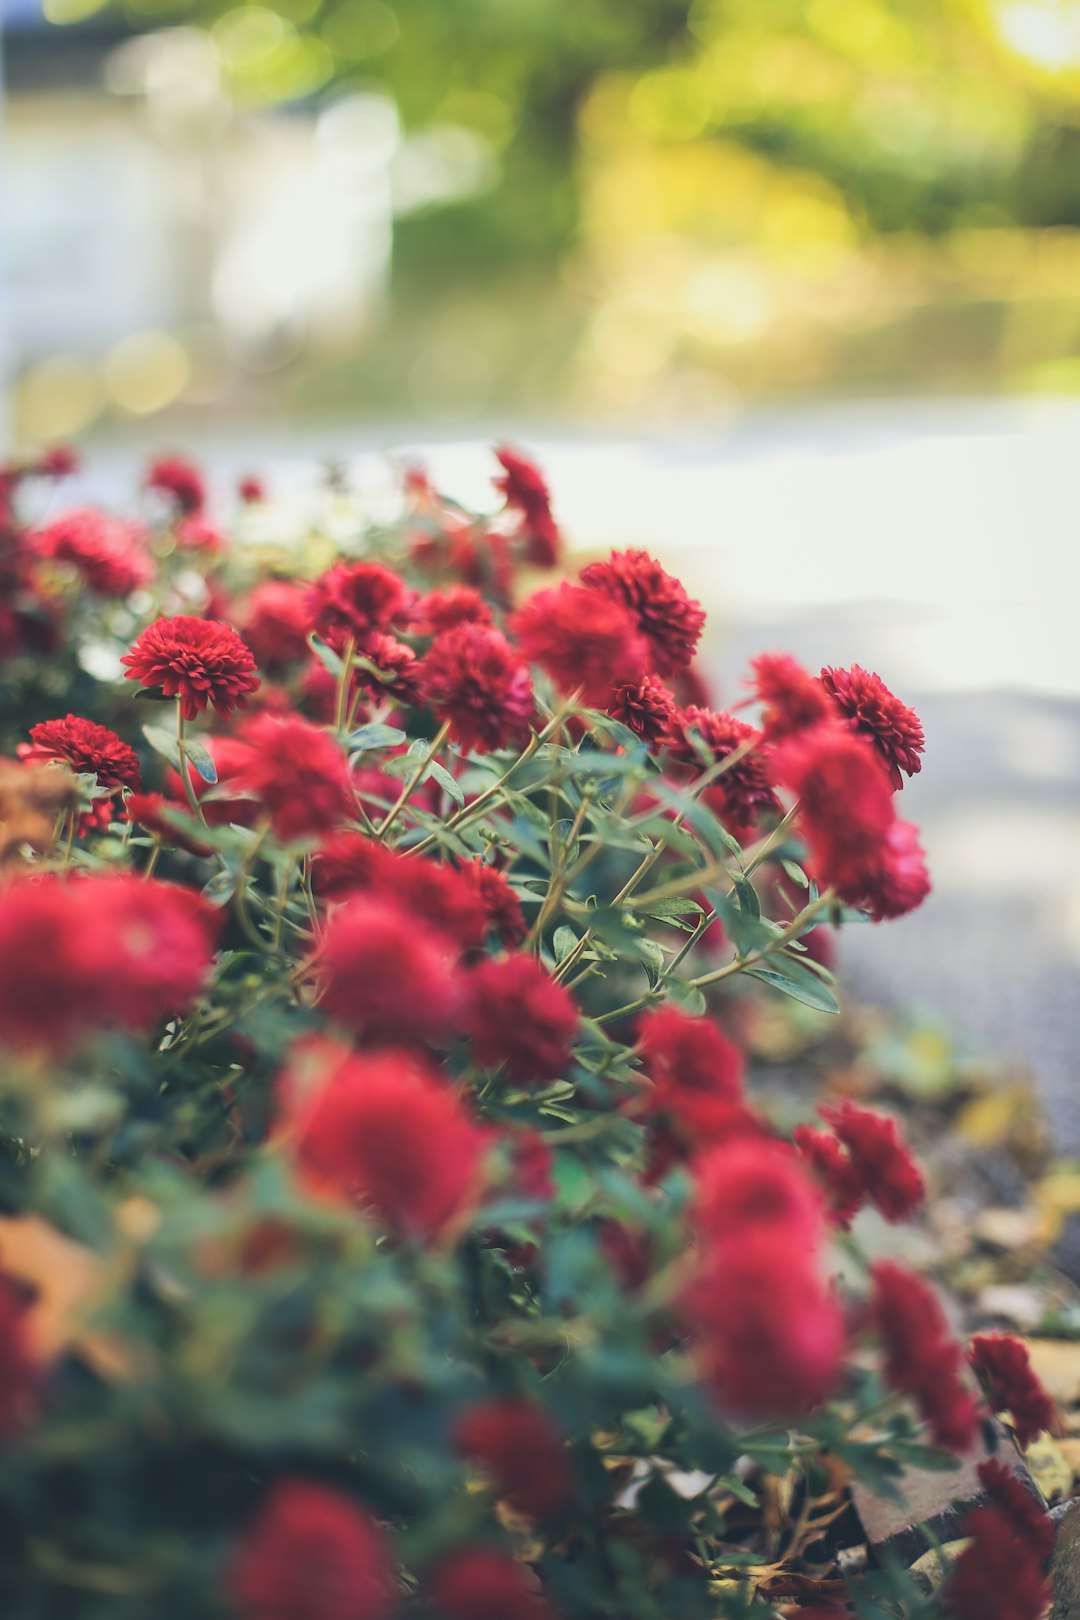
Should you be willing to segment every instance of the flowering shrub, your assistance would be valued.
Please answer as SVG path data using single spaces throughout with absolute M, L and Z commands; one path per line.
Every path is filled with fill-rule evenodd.
M 562 545 L 544 479 L 524 456 L 500 450 L 495 512 L 469 513 L 410 472 L 395 521 L 363 525 L 337 486 L 303 548 L 279 543 L 257 479 L 239 489 L 238 539 L 210 520 L 201 472 L 177 457 L 149 470 L 138 524 L 83 508 L 46 516 L 40 486 L 74 470 L 64 456 L 8 469 L 0 482 L 0 646 L 5 692 L 0 797 L 0 1591 L 12 1620 L 393 1620 L 705 1620 L 712 1616 L 1001 1614 L 1034 1620 L 1045 1597 L 1044 1548 L 1008 1472 L 985 1462 L 986 1501 L 939 1600 L 896 1568 L 841 1580 L 834 1538 L 853 1478 L 889 1493 L 905 1464 L 947 1465 L 1000 1410 L 1026 1445 L 1053 1415 L 1020 1346 L 1002 1337 L 957 1343 L 931 1286 L 892 1260 L 866 1266 L 852 1222 L 867 1203 L 895 1223 L 918 1211 L 925 1181 L 893 1121 L 847 1102 L 785 1137 L 752 1100 L 737 1036 L 739 999 L 750 991 L 837 1011 L 822 931 L 912 910 L 930 886 L 915 829 L 898 815 L 899 790 L 923 760 L 919 719 L 878 677 L 856 667 L 812 675 L 783 654 L 758 658 L 731 711 L 713 708 L 693 663 L 705 617 L 680 584 L 643 551 L 625 551 L 551 584 Z

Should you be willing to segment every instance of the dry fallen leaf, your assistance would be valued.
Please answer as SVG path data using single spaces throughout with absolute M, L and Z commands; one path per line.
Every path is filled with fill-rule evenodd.
M 48 1360 L 68 1349 L 78 1349 L 103 1377 L 117 1379 L 132 1375 L 134 1359 L 130 1347 L 110 1336 L 86 1327 L 88 1315 L 104 1291 L 108 1275 L 105 1262 L 95 1252 L 69 1239 L 37 1215 L 0 1217 L 0 1268 L 33 1291 L 34 1297 L 26 1319 L 33 1349 L 39 1359 Z
M 1054 1401 L 1062 1407 L 1072 1407 L 1080 1398 L 1080 1343 L 1038 1338 L 1024 1339 L 1035 1372 Z

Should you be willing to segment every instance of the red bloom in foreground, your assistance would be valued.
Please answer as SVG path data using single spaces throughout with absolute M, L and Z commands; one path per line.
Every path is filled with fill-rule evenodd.
M 763 654 L 751 662 L 753 694 L 763 706 L 762 734 L 767 742 L 774 743 L 829 718 L 833 711 L 831 701 L 820 680 L 812 676 L 792 656 Z
M 533 956 L 518 954 L 496 959 L 487 958 L 469 973 L 466 983 L 466 1004 L 460 1025 L 472 1044 L 474 1058 L 479 1065 L 489 1068 L 505 1063 L 511 1078 L 523 1084 L 562 1076 L 568 1064 L 580 1016 L 572 996 Z
M 885 764 L 894 791 L 903 787 L 902 771 L 910 777 L 921 770 L 921 757 L 925 742 L 924 731 L 918 715 L 891 692 L 878 675 L 856 664 L 847 669 L 824 667 L 819 678 L 842 715 L 847 718 L 853 729 L 869 739 Z
M 436 1069 L 414 1054 L 390 1047 L 368 1054 L 353 1053 L 328 1041 L 312 1040 L 293 1049 L 282 1087 L 284 1121 L 296 1163 L 311 1187 L 372 1210 L 399 1235 L 430 1243 L 468 1211 L 480 1190 L 487 1134 L 463 1112 L 456 1095 Z
M 658 678 L 648 674 L 642 682 L 620 686 L 612 695 L 608 704 L 608 713 L 627 727 L 651 747 L 665 740 L 677 713 L 677 707 L 673 696 Z
M 271 671 L 279 670 L 291 662 L 305 657 L 307 650 L 307 635 L 310 625 L 308 606 L 309 586 L 294 581 L 271 579 L 256 587 L 247 601 L 242 629 L 243 636 L 261 667 Z
M 460 875 L 477 893 L 486 915 L 488 928 L 494 930 L 504 947 L 512 947 L 522 944 L 528 932 L 520 900 L 502 871 L 478 858 L 466 863 L 460 868 Z
M 893 1261 L 882 1260 L 872 1268 L 871 1318 L 885 1345 L 885 1377 L 891 1387 L 913 1399 L 929 1426 L 934 1443 L 954 1452 L 963 1452 L 973 1443 L 978 1427 L 978 1407 L 961 1374 L 963 1359 L 960 1347 L 951 1336 L 935 1291 L 921 1278 Z
M 260 714 L 247 721 L 238 735 L 245 748 L 234 777 L 237 789 L 261 802 L 279 839 L 286 843 L 317 837 L 330 831 L 357 813 L 346 756 L 331 734 L 301 718 Z
M 382 897 L 410 914 L 415 928 L 438 930 L 456 954 L 484 944 L 489 926 L 485 905 L 474 881 L 451 866 L 400 854 L 376 842 L 369 835 L 348 832 L 337 834 L 320 846 L 313 864 L 313 881 L 317 892 L 327 899 L 341 899 L 361 893 Z
M 387 1536 L 373 1518 L 344 1493 L 315 1482 L 286 1478 L 275 1486 L 232 1557 L 227 1578 L 228 1597 L 245 1620 L 385 1620 L 396 1608 L 396 1585 L 391 1549 Z
M 0 1039 L 21 1047 L 64 1049 L 85 1033 L 112 1025 L 131 1031 L 147 1031 L 166 1016 L 187 1010 L 201 991 L 210 969 L 217 918 L 208 906 L 190 891 L 124 874 L 97 874 L 68 880 L 53 876 L 11 882 L 0 894 Z
M 511 746 L 520 747 L 528 738 L 535 705 L 532 683 L 527 665 L 515 653 L 503 635 L 494 628 L 466 622 L 439 635 L 421 663 L 422 694 L 440 722 L 449 724 L 451 739 L 467 752 L 488 752 Z
M 345 902 L 329 917 L 315 962 L 324 988 L 322 1003 L 328 1014 L 370 1040 L 436 1040 L 448 1031 L 457 1007 L 458 993 L 452 973 L 453 953 L 443 932 L 419 927 L 414 915 L 390 896 L 360 894 Z
M 466 1546 L 454 1551 L 441 1560 L 430 1575 L 427 1588 L 437 1612 L 447 1620 L 555 1620 L 555 1614 L 522 1565 L 508 1553 L 492 1547 Z
M 684 587 L 643 550 L 629 550 L 624 552 L 613 552 L 607 560 L 591 564 L 582 570 L 580 578 L 583 585 L 620 603 L 628 609 L 650 649 L 652 669 L 661 676 L 672 677 L 691 664 L 706 618 L 700 604 L 690 599 Z
M 562 692 L 569 694 L 581 687 L 585 703 L 604 708 L 615 688 L 641 682 L 649 666 L 649 647 L 626 606 L 599 592 L 566 583 L 534 594 L 511 618 L 511 628 L 526 659 L 540 666 Z
M 30 1346 L 26 1323 L 26 1303 L 14 1283 L 0 1272 L 0 1442 L 8 1438 L 19 1425 L 29 1403 L 36 1380 L 37 1372 Z
M 865 1189 L 862 1177 L 857 1173 L 849 1155 L 834 1135 L 807 1125 L 799 1125 L 792 1132 L 794 1145 L 810 1167 L 827 1198 L 829 1218 L 836 1225 L 846 1230 L 864 1202 Z
M 386 631 L 396 622 L 408 618 L 413 596 L 399 576 L 377 561 L 351 562 L 342 560 L 335 564 L 309 588 L 308 603 L 313 626 L 335 649 L 342 650 L 350 639 L 359 646 L 375 631 Z
M 57 761 L 67 765 L 78 774 L 93 774 L 100 787 L 115 790 L 126 787 L 136 790 L 141 786 L 141 773 L 138 759 L 133 750 L 108 728 L 70 713 L 65 718 L 42 722 L 30 729 L 30 743 L 18 745 L 18 756 L 29 763 Z M 107 826 L 111 816 L 111 798 L 97 801 L 88 819 Z
M 32 546 L 37 555 L 69 566 L 77 572 L 88 590 L 102 597 L 122 598 L 149 579 L 152 569 L 149 559 L 138 545 L 132 527 L 88 506 L 69 511 L 58 517 L 32 537 Z
M 200 469 L 191 461 L 178 455 L 158 457 L 150 466 L 145 477 L 145 487 L 171 500 L 181 514 L 192 514 L 200 512 L 206 503 L 206 485 Z
M 206 822 L 212 826 L 240 825 L 254 828 L 261 814 L 261 806 L 255 799 L 244 797 L 238 785 L 239 774 L 246 761 L 248 750 L 244 744 L 231 736 L 210 736 L 202 739 L 216 767 L 217 783 L 209 784 L 189 763 L 187 767 L 188 778 L 196 797 L 200 801 Z M 171 767 L 166 771 L 164 784 L 166 796 L 178 807 L 187 810 L 188 801 L 179 772 Z
M 909 912 L 922 903 L 932 888 L 923 850 L 918 842 L 918 829 L 910 823 L 896 819 L 885 836 L 880 853 L 880 866 L 871 874 L 867 874 L 863 893 L 858 903 L 876 921 L 898 917 Z
M 821 1109 L 822 1116 L 848 1152 L 853 1170 L 861 1185 L 863 1195 L 889 1221 L 895 1223 L 909 1219 L 925 1197 L 926 1188 L 922 1174 L 910 1150 L 903 1141 L 894 1120 L 846 1101 L 839 1106 Z
M 998 1457 L 991 1457 L 978 1466 L 978 1477 L 990 1504 L 998 1509 L 1028 1541 L 1033 1550 L 1045 1559 L 1049 1557 L 1053 1549 L 1055 1537 L 1054 1523 L 1046 1511 L 1041 1497 Z
M 756 1131 L 755 1121 L 742 1096 L 743 1059 L 739 1050 L 710 1020 L 693 1018 L 665 1006 L 641 1019 L 638 1031 L 645 1072 L 651 1084 L 633 1103 L 633 1112 L 663 1119 L 662 1129 L 652 1142 L 652 1175 L 663 1174 L 672 1159 L 683 1157 L 685 1150 L 697 1151 L 731 1136 Z
M 160 688 L 166 697 L 178 697 L 184 719 L 193 720 L 210 705 L 225 715 L 244 705 L 249 695 L 258 689 L 260 683 L 252 654 L 236 631 L 222 622 L 189 616 L 159 619 L 143 631 L 120 661 L 127 666 L 126 676 L 147 688 Z
M 1033 1542 L 1026 1527 L 1017 1525 L 1006 1511 L 996 1504 L 974 1508 L 961 1522 L 961 1533 L 971 1541 L 960 1554 L 943 1594 L 948 1615 L 954 1620 L 1041 1620 L 1051 1601 L 1051 1585 L 1044 1568 L 1046 1556 L 1038 1542 Z
M 454 1436 L 458 1450 L 489 1472 L 498 1495 L 506 1498 L 515 1509 L 539 1520 L 551 1519 L 565 1510 L 573 1499 L 573 1483 L 566 1448 L 545 1410 L 526 1400 L 508 1396 L 478 1403 L 465 1411 L 455 1425 Z
M 999 1413 L 1008 1413 L 1019 1444 L 1024 1449 L 1041 1433 L 1052 1429 L 1055 1408 L 1031 1365 L 1027 1346 L 1009 1334 L 975 1335 L 970 1342 L 968 1354 L 969 1362 L 986 1390 L 992 1409 Z
M 777 775 L 799 797 L 799 824 L 809 847 L 813 866 L 822 884 L 835 887 L 841 899 L 858 906 L 870 886 L 879 880 L 887 858 L 887 840 L 896 818 L 889 781 L 869 743 L 842 727 L 827 723 L 788 739 L 775 752 Z

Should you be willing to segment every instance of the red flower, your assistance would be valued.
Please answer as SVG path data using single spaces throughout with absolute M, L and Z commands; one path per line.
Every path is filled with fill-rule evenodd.
M 310 1481 L 287 1477 L 276 1484 L 233 1555 L 227 1575 L 228 1598 L 245 1620 L 387 1620 L 398 1605 L 391 1546 L 385 1533 L 372 1517 L 341 1491 Z
M 583 585 L 620 603 L 628 609 L 650 649 L 652 669 L 661 676 L 672 677 L 691 664 L 707 616 L 699 604 L 689 598 L 683 586 L 642 549 L 614 553 L 605 561 L 591 564 L 581 571 L 580 579 Z
M 505 1497 L 516 1510 L 539 1520 L 551 1519 L 564 1512 L 573 1500 L 573 1482 L 566 1449 L 547 1412 L 529 1401 L 510 1396 L 490 1399 L 470 1407 L 459 1417 L 454 1430 L 455 1445 L 467 1458 L 481 1465 L 492 1478 L 497 1495 Z
M 1046 1511 L 1041 1497 L 996 1456 L 981 1463 L 978 1468 L 978 1477 L 990 1504 L 1000 1510 L 1036 1553 L 1045 1560 L 1053 1550 L 1055 1538 L 1054 1523 Z
M 751 683 L 754 695 L 764 707 L 762 734 L 767 742 L 772 743 L 806 729 L 828 718 L 832 710 L 830 699 L 821 682 L 812 676 L 792 656 L 764 654 L 751 661 L 753 679 Z
M 1051 1429 L 1054 1421 L 1054 1407 L 1031 1365 L 1028 1350 L 1021 1341 L 1007 1334 L 975 1335 L 970 1341 L 968 1359 L 988 1394 L 989 1401 L 994 1411 L 1008 1413 L 1019 1444 L 1024 1449 L 1041 1433 Z
M 368 1054 L 353 1053 L 328 1041 L 312 1040 L 293 1049 L 282 1087 L 284 1121 L 296 1164 L 312 1187 L 371 1210 L 397 1234 L 425 1243 L 434 1241 L 469 1210 L 480 1190 L 487 1134 L 468 1117 L 443 1077 L 418 1056 L 392 1047 Z
M 512 615 L 511 629 L 525 658 L 543 668 L 560 690 L 571 694 L 581 686 L 585 703 L 605 707 L 614 688 L 642 681 L 649 665 L 649 648 L 625 605 L 600 593 L 564 582 L 558 586 L 537 593 Z
M 462 1030 L 471 1041 L 475 1062 L 490 1069 L 504 1063 L 511 1077 L 522 1084 L 563 1076 L 570 1059 L 571 1047 L 580 1019 L 573 997 L 531 956 L 519 954 L 483 961 L 469 973 L 466 983 L 466 1003 L 461 1022 Z
M 827 1198 L 829 1218 L 836 1225 L 846 1231 L 864 1202 L 865 1190 L 863 1179 L 856 1171 L 849 1155 L 835 1136 L 807 1125 L 799 1125 L 792 1132 L 794 1144 L 813 1172 Z
M 894 1223 L 907 1220 L 923 1201 L 926 1189 L 922 1174 L 910 1150 L 903 1141 L 893 1120 L 845 1101 L 840 1106 L 821 1109 L 822 1116 L 848 1151 L 853 1170 L 861 1183 L 864 1197 L 875 1206 L 887 1220 Z
M 35 469 L 37 475 L 60 481 L 75 475 L 81 468 L 81 459 L 78 452 L 70 446 L 59 444 L 50 447 L 44 451 L 38 460 Z
M 742 1097 L 742 1054 L 711 1021 L 690 1017 L 666 1006 L 642 1018 L 638 1031 L 645 1072 L 652 1085 L 634 1101 L 632 1112 L 663 1121 L 658 1130 L 654 1124 L 650 1144 L 650 1180 L 656 1180 L 689 1151 L 695 1152 L 736 1135 L 757 1133 L 759 1125 Z
M 876 673 L 869 672 L 855 664 L 849 670 L 827 667 L 822 669 L 820 679 L 839 710 L 849 721 L 853 729 L 870 740 L 886 766 L 893 790 L 903 787 L 902 771 L 910 777 L 921 770 L 921 757 L 925 741 L 923 727 L 916 713 L 893 694 Z
M 394 698 L 398 703 L 415 704 L 419 701 L 421 665 L 413 649 L 405 643 L 384 632 L 372 632 L 357 650 L 358 657 L 369 661 L 379 671 L 378 676 L 358 665 L 355 670 L 358 683 L 377 696 Z
M 561 546 L 561 538 L 551 510 L 549 490 L 545 480 L 535 464 L 506 447 L 500 447 L 494 452 L 506 475 L 492 479 L 496 488 L 505 494 L 508 506 L 522 512 L 522 532 L 526 545 L 526 558 L 532 565 L 542 568 L 552 568 L 558 563 Z
M 489 625 L 492 621 L 491 609 L 479 591 L 469 586 L 458 585 L 428 593 L 418 604 L 415 628 L 422 634 L 437 635 L 463 624 Z
M 167 697 L 179 697 L 183 717 L 190 721 L 210 705 L 225 715 L 242 706 L 260 685 L 252 654 L 235 630 L 222 622 L 189 616 L 160 619 L 143 631 L 120 661 L 128 666 L 126 674 L 148 688 L 160 688 Z
M 891 1260 L 881 1260 L 872 1268 L 871 1318 L 885 1345 L 885 1377 L 892 1388 L 914 1399 L 931 1432 L 934 1443 L 954 1452 L 963 1452 L 973 1443 L 978 1427 L 978 1408 L 960 1374 L 963 1358 L 959 1345 L 951 1338 L 942 1308 L 932 1288 L 922 1279 Z
M 695 1163 L 695 1194 L 692 1211 L 693 1225 L 703 1236 L 710 1253 L 722 1246 L 738 1247 L 749 1229 L 783 1231 L 791 1248 L 805 1254 L 815 1251 L 823 1236 L 823 1213 L 820 1198 L 796 1155 L 782 1142 L 756 1137 L 727 1142 L 706 1152 Z
M 242 633 L 260 666 L 269 671 L 276 671 L 307 654 L 307 635 L 310 625 L 308 606 L 309 586 L 292 581 L 271 579 L 258 586 L 252 593 L 246 605 Z
M 138 545 L 132 528 L 92 508 L 78 508 L 61 515 L 31 538 L 32 547 L 40 557 L 67 565 L 76 572 L 90 591 L 102 597 L 120 598 L 126 596 L 149 579 L 152 572 L 150 560 Z
M 777 774 L 799 797 L 799 824 L 808 845 L 813 865 L 823 884 L 835 887 L 841 899 L 857 906 L 881 872 L 887 856 L 889 834 L 896 819 L 889 782 L 871 746 L 852 732 L 829 723 L 792 737 L 777 749 L 775 759 Z
M 607 712 L 626 726 L 650 746 L 665 741 L 677 713 L 677 707 L 673 696 L 658 678 L 648 674 L 640 683 L 622 685 L 611 695 Z
M 127 809 L 130 820 L 161 840 L 165 845 L 183 849 L 195 855 L 205 856 L 211 853 L 211 846 L 186 832 L 177 830 L 164 812 L 175 812 L 179 809 L 187 810 L 186 800 L 182 806 L 160 794 L 154 793 L 138 793 L 130 796 L 127 803 Z
M 195 513 L 179 521 L 174 530 L 176 544 L 183 550 L 190 551 L 219 552 L 225 549 L 226 542 L 223 534 L 219 528 L 200 513 Z
M 258 800 L 270 818 L 277 837 L 287 843 L 322 836 L 357 814 L 346 755 L 330 733 L 296 716 L 279 718 L 270 714 L 258 714 L 246 722 L 238 735 L 247 750 L 241 755 L 234 779 L 239 791 Z
M 858 903 L 876 921 L 898 917 L 909 912 L 922 903 L 932 888 L 923 851 L 918 840 L 918 829 L 910 823 L 896 820 L 885 835 L 880 853 L 880 864 L 874 872 L 866 877 L 864 891 Z
M 342 560 L 335 564 L 310 587 L 308 602 L 312 626 L 333 646 L 341 652 L 350 639 L 360 645 L 375 631 L 387 631 L 394 622 L 407 619 L 414 595 L 396 574 L 382 564 L 374 561 L 352 562 Z
M 130 1031 L 148 1030 L 166 1016 L 188 1010 L 204 986 L 213 956 L 212 934 L 218 920 L 207 905 L 189 891 L 125 874 L 97 874 L 67 881 L 52 875 L 10 883 L 0 894 L 0 1039 L 18 1046 L 64 1050 L 87 1032 L 114 1025 Z
M 504 874 L 496 867 L 478 859 L 465 863 L 460 870 L 461 877 L 474 888 L 486 913 L 488 928 L 494 931 L 503 945 L 509 947 L 520 945 L 525 940 L 528 931 L 520 901 Z
M 489 752 L 509 746 L 519 747 L 528 739 L 535 703 L 529 670 L 499 631 L 483 625 L 463 624 L 438 636 L 421 664 L 423 696 L 441 723 L 450 723 L 450 737 L 466 752 Z
M 158 457 L 150 466 L 145 478 L 145 488 L 169 499 L 182 514 L 193 514 L 201 511 L 206 502 L 206 485 L 200 469 L 191 461 L 178 455 Z
M 465 1546 L 450 1553 L 439 1562 L 429 1578 L 428 1589 L 437 1612 L 447 1620 L 555 1620 L 554 1612 L 529 1578 L 525 1568 L 509 1554 L 493 1547 Z
M 1050 1583 L 1044 1571 L 1045 1554 L 999 1505 L 974 1508 L 962 1521 L 960 1530 L 971 1541 L 960 1554 L 943 1594 L 950 1620 L 1042 1620 L 1052 1597 Z
M 761 733 L 731 714 L 691 705 L 677 714 L 669 739 L 672 757 L 678 762 L 694 766 L 699 770 L 725 760 L 739 749 L 748 749 L 706 791 L 706 801 L 736 838 L 744 837 L 764 814 L 780 812 L 780 806 L 769 779 L 760 747 Z
M 200 800 L 205 819 L 210 826 L 225 826 L 234 824 L 252 828 L 260 818 L 261 806 L 255 799 L 243 797 L 237 781 L 248 756 L 247 746 L 233 737 L 204 737 L 203 742 L 213 760 L 218 778 L 216 784 L 210 784 L 188 763 L 187 774 L 196 797 Z M 177 806 L 186 810 L 188 801 L 179 772 L 170 767 L 166 772 L 164 785 L 167 797 Z
M 484 944 L 488 930 L 488 915 L 477 887 L 464 873 L 433 861 L 398 854 L 362 833 L 338 833 L 321 845 L 313 862 L 313 886 L 322 897 L 335 900 L 362 893 L 385 898 L 413 916 L 414 926 L 438 930 L 457 954 Z
M 419 928 L 415 917 L 392 897 L 359 895 L 341 905 L 328 919 L 316 961 L 324 988 L 323 1007 L 332 1016 L 370 1040 L 434 1040 L 445 1034 L 452 1022 L 459 997 L 452 973 L 452 952 L 442 931 Z
M 26 1321 L 26 1302 L 13 1281 L 0 1271 L 0 1442 L 7 1440 L 20 1425 L 30 1403 L 37 1377 L 37 1371 L 31 1351 Z
M 257 475 L 250 474 L 242 477 L 237 483 L 237 494 L 241 502 L 246 505 L 260 504 L 266 500 L 267 493 L 264 481 Z
M 138 759 L 134 751 L 109 729 L 90 720 L 70 714 L 64 718 L 39 723 L 30 730 L 30 744 L 20 744 L 17 749 L 18 756 L 29 763 L 57 761 L 67 765 L 78 774 L 94 774 L 99 787 L 115 790 L 125 787 L 137 790 L 141 785 L 141 773 Z M 86 820 L 107 827 L 112 813 L 112 797 L 98 801 Z

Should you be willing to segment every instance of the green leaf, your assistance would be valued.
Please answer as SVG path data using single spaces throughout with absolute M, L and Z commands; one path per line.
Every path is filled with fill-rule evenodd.
M 578 942 L 578 937 L 573 929 L 565 924 L 556 929 L 553 939 L 553 946 L 556 964 L 561 963 L 574 949 Z
M 433 777 L 459 807 L 465 807 L 465 797 L 460 785 L 443 765 L 433 759 L 429 766 L 427 774 Z
M 177 739 L 173 732 L 166 728 L 149 724 L 142 727 L 142 732 L 147 741 L 156 752 L 170 762 L 179 771 L 181 767 Z
M 169 697 L 159 688 L 139 688 L 134 695 L 136 701 L 164 703 L 171 703 L 176 700 Z
M 780 863 L 788 877 L 801 888 L 805 889 L 809 888 L 809 879 L 800 865 L 794 861 L 784 858 Z
M 405 741 L 406 733 L 398 727 L 379 722 L 372 722 L 360 727 L 349 736 L 348 743 L 350 748 L 360 751 L 365 751 L 396 746 Z
M 831 1014 L 838 1014 L 840 1010 L 838 1002 L 826 985 L 796 962 L 786 959 L 781 966 L 774 957 L 768 965 L 749 967 L 745 969 L 748 975 L 767 983 L 797 1001 L 816 1010 Z
M 225 870 L 214 875 L 203 888 L 202 895 L 211 904 L 218 907 L 225 907 L 230 901 L 235 891 L 237 874 L 234 870 Z
M 323 665 L 336 679 L 340 680 L 344 672 L 344 664 L 340 657 L 313 632 L 308 634 L 307 643 Z
M 701 989 L 685 980 L 671 979 L 666 984 L 667 1001 L 689 1016 L 694 1017 L 702 1016 L 706 1010 L 706 999 Z
M 212 785 L 218 782 L 217 770 L 210 752 L 202 742 L 195 738 L 185 737 L 183 745 L 183 751 L 195 769 L 204 781 Z

